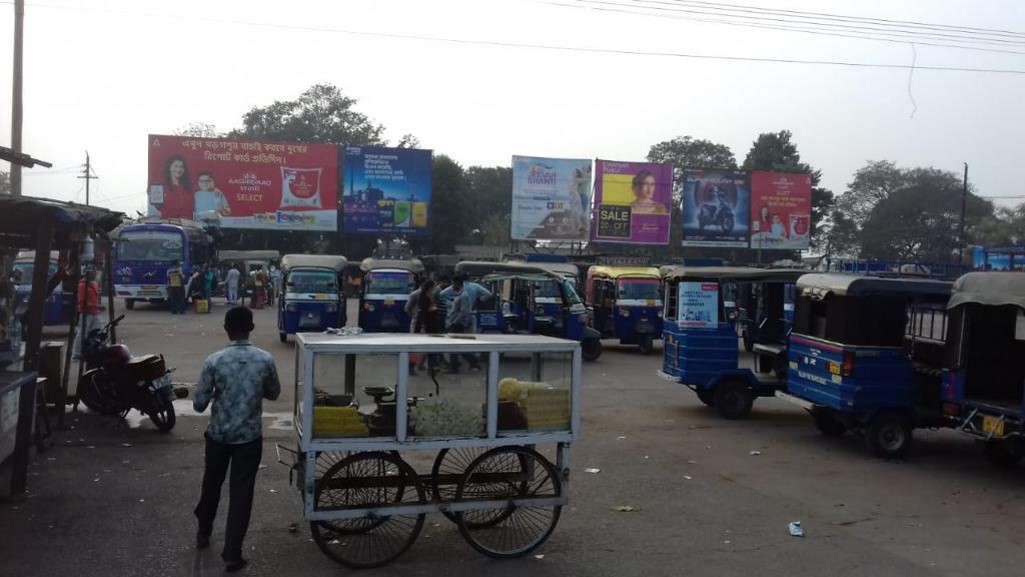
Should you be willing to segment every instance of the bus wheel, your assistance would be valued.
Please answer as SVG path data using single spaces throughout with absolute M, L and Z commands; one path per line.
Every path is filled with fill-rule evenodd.
M 731 420 L 746 418 L 752 409 L 754 398 L 753 392 L 747 382 L 740 380 L 725 380 L 716 384 L 714 391 L 714 406 L 721 416 Z
M 135 301 L 131 299 L 126 299 L 125 302 L 125 308 L 128 310 L 132 310 L 134 309 Z
M 868 450 L 878 457 L 888 459 L 899 459 L 904 457 L 911 447 L 913 426 L 911 420 L 906 414 L 898 412 L 882 412 L 868 424 L 865 434 L 865 439 Z

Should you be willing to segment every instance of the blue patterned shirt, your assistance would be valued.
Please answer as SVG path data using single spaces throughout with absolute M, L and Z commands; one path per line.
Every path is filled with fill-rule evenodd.
M 247 339 L 231 342 L 228 347 L 209 356 L 203 366 L 194 398 L 194 407 L 197 412 L 203 412 L 213 399 L 211 417 L 206 436 L 215 441 L 226 444 L 240 444 L 260 439 L 262 435 L 262 399 L 276 400 L 280 393 L 280 385 L 274 361 L 269 353 L 251 345 Z

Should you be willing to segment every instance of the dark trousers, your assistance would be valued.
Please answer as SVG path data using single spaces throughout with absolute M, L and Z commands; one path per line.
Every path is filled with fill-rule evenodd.
M 249 525 L 257 474 L 262 456 L 262 439 L 242 444 L 224 444 L 206 437 L 205 468 L 200 501 L 194 512 L 199 522 L 199 532 L 207 535 L 211 534 L 220 498 L 221 489 L 230 465 L 229 504 L 222 558 L 227 562 L 236 561 L 242 557 L 242 544 Z
M 185 295 L 184 287 L 168 287 L 168 295 L 170 303 L 171 314 L 184 314 L 186 310 Z

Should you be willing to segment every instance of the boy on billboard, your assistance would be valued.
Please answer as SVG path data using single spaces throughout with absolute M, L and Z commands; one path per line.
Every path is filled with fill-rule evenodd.
M 230 214 L 230 208 L 222 192 L 216 188 L 212 173 L 208 171 L 198 173 L 197 183 L 199 187 L 194 196 L 194 215 L 198 221 L 200 213 L 211 211 L 215 211 L 222 216 L 226 216 Z

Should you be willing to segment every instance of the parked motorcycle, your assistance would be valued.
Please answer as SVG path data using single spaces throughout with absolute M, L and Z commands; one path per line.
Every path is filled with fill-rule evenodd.
M 706 203 L 702 204 L 699 210 L 698 219 L 699 227 L 702 231 L 706 226 L 717 225 L 720 227 L 724 234 L 730 234 L 733 230 L 735 223 L 735 219 L 733 209 L 723 196 L 716 191 L 717 203 Z
M 139 357 L 132 357 L 126 345 L 109 343 L 110 332 L 125 316 L 121 315 L 100 329 L 91 331 L 83 346 L 83 360 L 87 369 L 78 383 L 78 397 L 90 410 L 103 415 L 124 417 L 131 410 L 135 409 L 148 416 L 160 432 L 169 432 L 175 425 L 176 420 L 173 401 L 176 397 L 169 376 L 173 369 L 167 369 L 162 355 L 152 354 Z

